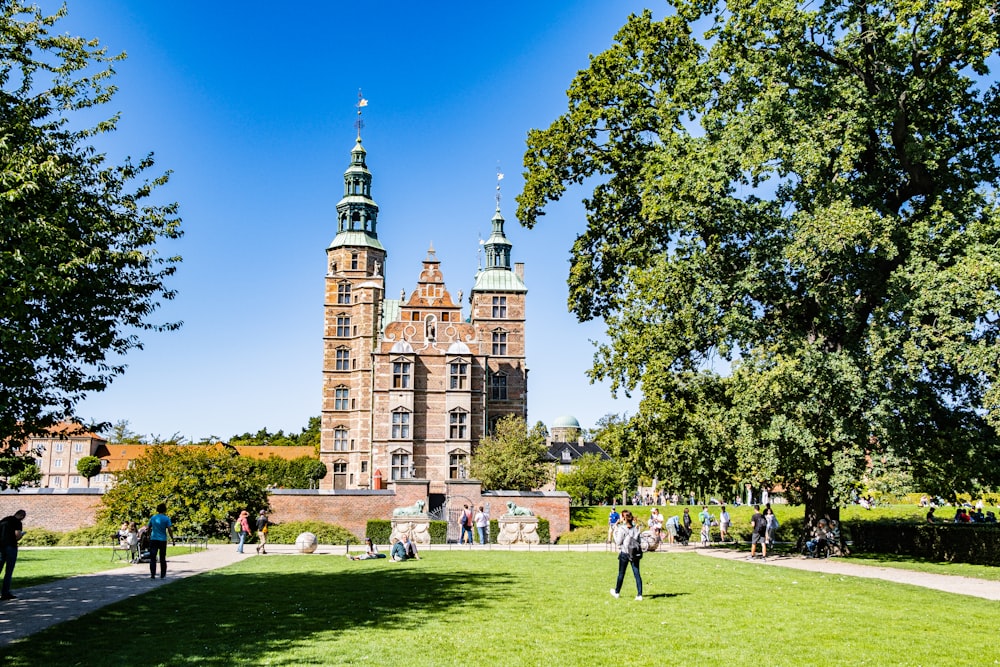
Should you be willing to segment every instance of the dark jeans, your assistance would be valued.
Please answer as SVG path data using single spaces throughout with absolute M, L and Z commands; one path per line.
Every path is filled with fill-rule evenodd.
M 615 591 L 620 593 L 627 568 L 630 563 L 636 583 L 638 596 L 642 596 L 642 582 L 638 560 L 630 560 L 627 554 L 623 553 L 619 553 L 619 568 Z
M 466 534 L 468 537 L 468 542 L 471 543 L 473 542 L 473 535 L 472 530 L 470 526 L 462 526 L 461 531 L 460 539 L 460 543 L 465 543 Z
M 0 566 L 4 571 L 1 595 L 11 595 L 11 584 L 13 571 L 16 563 L 18 552 L 18 546 L 10 546 L 0 547 Z
M 155 576 L 156 572 L 157 554 L 159 554 L 160 572 L 161 578 L 165 577 L 167 565 L 166 564 L 166 554 L 167 544 L 166 540 L 151 540 L 149 542 L 150 569 L 151 575 Z

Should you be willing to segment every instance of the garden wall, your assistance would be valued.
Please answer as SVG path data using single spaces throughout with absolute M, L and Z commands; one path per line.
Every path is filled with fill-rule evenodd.
M 394 508 L 414 505 L 419 500 L 428 501 L 429 483 L 425 480 L 401 480 L 391 484 L 391 490 L 302 490 L 282 489 L 270 491 L 271 520 L 278 523 L 294 521 L 321 521 L 342 526 L 362 540 L 368 519 L 390 519 Z M 65 532 L 96 524 L 96 513 L 101 506 L 102 491 L 98 489 L 53 489 L 47 488 L 0 492 L 0 517 L 7 516 L 19 509 L 26 510 L 25 529 L 44 528 L 58 532 Z M 507 511 L 506 505 L 508 501 L 529 509 L 548 520 L 553 541 L 561 534 L 569 531 L 569 496 L 562 492 L 540 492 L 482 491 L 479 482 L 463 480 L 447 484 L 452 508 L 459 508 L 466 503 L 475 506 L 489 504 L 491 517 L 495 519 Z

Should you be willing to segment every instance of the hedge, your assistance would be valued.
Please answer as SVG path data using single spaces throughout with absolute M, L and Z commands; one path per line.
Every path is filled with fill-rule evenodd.
M 315 534 L 319 543 L 332 545 L 352 543 L 356 544 L 360 541 L 349 531 L 341 526 L 317 521 L 297 521 L 279 524 L 270 524 L 268 531 L 268 542 L 275 544 L 294 544 L 299 534 L 307 531 Z
M 995 524 L 911 524 L 892 522 L 872 522 L 852 525 L 853 546 L 856 551 L 902 555 L 940 561 L 995 566 L 1000 565 L 1000 527 Z
M 366 536 L 371 538 L 375 544 L 389 544 L 392 530 L 390 520 L 375 519 L 366 521 Z M 447 537 L 448 521 L 429 521 L 429 531 L 432 544 L 447 544 Z M 549 521 L 542 517 L 538 517 L 538 534 L 540 543 L 547 544 L 551 542 Z M 491 519 L 490 524 L 489 535 L 491 544 L 496 544 L 499 532 L 497 520 Z M 478 534 L 474 537 L 478 541 Z

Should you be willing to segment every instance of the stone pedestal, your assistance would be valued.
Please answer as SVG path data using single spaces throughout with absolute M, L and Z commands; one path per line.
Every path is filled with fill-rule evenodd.
M 393 538 L 401 539 L 405 535 L 418 546 L 430 545 L 431 541 L 429 530 L 430 519 L 426 516 L 401 516 L 399 517 L 393 517 L 391 521 L 392 529 L 390 539 L 390 543 Z
M 502 516 L 497 519 L 499 535 L 496 542 L 501 545 L 512 545 L 523 544 L 534 545 L 540 543 L 538 532 L 538 518 L 534 516 Z

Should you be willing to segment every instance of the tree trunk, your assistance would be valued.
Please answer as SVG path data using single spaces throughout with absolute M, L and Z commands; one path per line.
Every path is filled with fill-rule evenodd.
M 818 480 L 815 488 L 805 490 L 804 498 L 805 512 L 802 531 L 797 542 L 797 548 L 801 551 L 812 534 L 813 530 L 820 519 L 833 520 L 840 526 L 840 507 L 832 501 L 832 487 L 831 482 L 832 466 L 821 469 L 818 473 Z M 843 531 L 839 530 L 839 548 L 842 553 L 846 553 L 843 541 Z

